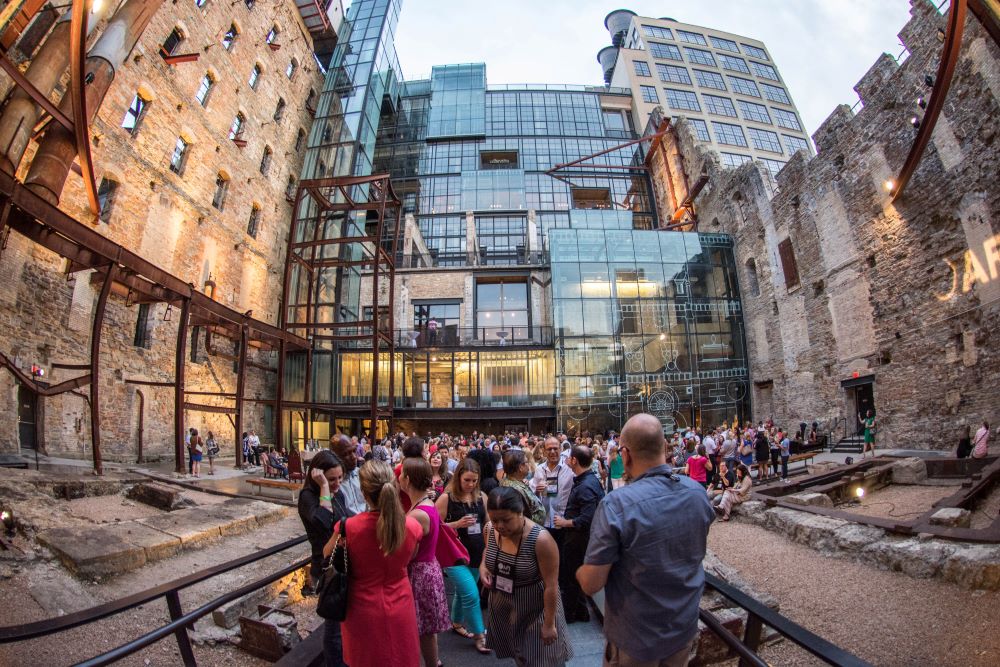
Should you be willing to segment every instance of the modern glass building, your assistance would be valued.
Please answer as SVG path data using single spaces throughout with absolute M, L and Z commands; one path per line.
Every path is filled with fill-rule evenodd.
M 630 90 L 605 86 L 489 86 L 484 63 L 435 66 L 429 79 L 406 81 L 399 73 L 391 42 L 398 1 L 358 0 L 348 13 L 349 30 L 334 56 L 311 137 L 303 178 L 388 173 L 402 205 L 401 240 L 395 258 L 395 354 L 379 356 L 380 375 L 395 372 L 394 426 L 411 432 L 618 429 L 631 413 L 646 410 L 658 415 L 668 430 L 706 418 L 714 422 L 747 416 L 747 367 L 730 238 L 723 236 L 660 232 L 641 145 L 620 146 L 637 137 Z M 349 406 L 369 404 L 373 353 L 361 343 L 331 343 L 316 336 L 308 388 L 301 364 L 290 363 L 285 375 L 301 379 L 295 399 L 308 408 L 289 415 L 290 437 L 324 439 L 336 427 L 353 434 L 373 426 Z M 299 308 L 328 308 L 329 322 L 371 319 L 373 298 L 363 273 L 338 269 L 314 296 L 291 293 L 286 308 L 292 325 Z M 364 219 L 317 218 L 318 234 L 361 235 Z

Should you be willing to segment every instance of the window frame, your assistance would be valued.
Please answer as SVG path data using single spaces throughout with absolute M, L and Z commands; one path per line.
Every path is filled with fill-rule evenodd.
M 665 83 L 675 83 L 683 85 L 693 85 L 689 70 L 685 67 L 681 65 L 672 65 L 664 63 L 655 63 L 659 80 Z M 683 80 L 679 80 L 673 76 L 673 74 L 683 74 Z M 666 78 L 664 72 L 666 71 L 668 73 Z
M 763 99 L 758 84 L 753 80 L 733 75 L 726 75 L 730 80 L 731 91 L 735 94 L 739 94 L 758 99 Z M 751 88 L 754 92 L 745 92 Z
M 271 167 L 273 156 L 273 151 L 269 145 L 266 144 L 262 152 L 262 156 L 259 171 L 261 175 L 267 176 Z
M 180 27 L 175 25 L 171 31 L 161 44 L 160 48 L 160 52 L 163 57 L 168 57 L 174 55 L 178 48 L 185 40 L 186 36 Z M 176 40 L 168 50 L 167 45 L 176 35 Z
M 220 41 L 225 51 L 232 52 L 233 47 L 240 36 L 240 32 L 235 23 L 231 23 L 230 27 L 223 35 Z
M 143 97 L 141 93 L 137 91 L 125 113 L 125 116 L 122 121 L 121 126 L 129 135 L 133 137 L 137 134 L 150 105 L 151 101 Z M 131 115 L 135 118 L 131 128 L 126 127 L 125 123 Z M 141 104 L 137 112 L 133 112 L 133 107 L 138 99 Z
M 717 142 L 721 145 L 734 146 L 749 148 L 742 126 L 737 124 L 727 123 L 712 120 L 711 122 Z M 742 143 L 738 142 L 734 143 L 728 140 L 730 134 L 742 138 Z
M 225 203 L 227 196 L 230 179 L 225 177 L 222 172 L 217 172 L 216 186 L 212 201 L 212 206 L 221 212 L 225 210 Z
M 106 223 L 110 222 L 110 217 L 112 213 L 117 193 L 120 186 L 119 182 L 104 175 L 99 184 L 97 190 L 98 205 L 99 205 L 98 219 Z M 105 189 L 105 184 L 109 185 Z
M 216 83 L 215 79 L 210 72 L 206 72 L 199 83 L 199 86 L 195 94 L 195 98 L 199 103 L 202 108 L 206 108 Z M 207 87 L 204 86 L 206 79 L 209 83 Z M 202 90 L 204 87 L 204 93 L 202 96 Z
M 652 75 L 649 66 L 647 62 L 642 60 L 633 60 L 633 65 L 636 76 L 641 77 L 651 77 Z
M 706 112 L 715 115 L 730 118 L 738 118 L 735 106 L 730 98 L 702 92 L 702 99 Z
M 685 111 L 702 112 L 701 104 L 696 93 L 693 91 L 668 88 L 664 88 L 667 104 L 670 109 Z
M 259 232 L 259 229 L 261 208 L 255 201 L 252 205 L 247 227 L 247 233 L 251 238 L 256 239 Z
M 738 100 L 740 111 L 744 120 L 752 121 L 770 125 L 773 124 L 770 116 L 767 111 L 767 106 L 745 100 Z M 750 113 L 746 112 L 748 108 L 752 111 Z M 760 116 L 761 112 L 764 116 Z
M 784 156 L 784 151 L 777 132 L 760 128 L 753 128 L 746 128 L 749 138 L 755 149 Z
M 640 85 L 640 93 L 644 102 L 646 103 L 659 104 L 660 102 L 657 91 L 656 86 Z M 654 99 L 650 99 L 651 96 Z
M 190 150 L 191 144 L 183 136 L 178 136 L 170 159 L 169 166 L 170 171 L 180 176 L 183 173 Z
M 256 91 L 263 74 L 263 68 L 259 63 L 255 63 L 252 68 L 247 84 L 252 90 Z
M 657 42 L 649 42 L 649 51 L 652 57 L 661 60 L 669 60 L 677 62 L 684 62 L 680 48 L 673 44 L 665 44 Z
M 728 92 L 724 77 L 718 72 L 711 71 L 707 70 L 693 69 L 697 83 L 701 87 Z M 713 81 L 713 83 L 706 83 L 706 81 Z M 713 78 L 717 78 L 717 81 Z

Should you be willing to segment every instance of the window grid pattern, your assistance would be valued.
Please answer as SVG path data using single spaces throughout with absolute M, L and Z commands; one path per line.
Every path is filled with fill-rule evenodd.
M 248 81 L 248 84 L 251 89 L 256 90 L 256 86 L 258 85 L 262 70 L 260 65 L 255 64 L 251 71 Z
M 256 239 L 258 233 L 260 213 L 260 207 L 255 204 L 252 205 L 247 228 L 247 234 L 252 238 Z
M 692 82 L 689 74 L 687 68 L 679 66 L 656 63 L 656 67 L 658 75 L 661 81 L 691 85 Z
M 751 156 L 726 152 L 721 152 L 722 161 L 725 166 L 731 168 L 735 168 L 752 161 Z
M 753 68 L 754 72 L 758 77 L 775 81 L 780 81 L 776 70 L 772 66 L 751 61 L 751 65 Z
M 766 107 L 762 105 L 743 100 L 739 100 L 740 110 L 744 119 L 751 120 L 767 124 L 771 124 L 771 120 Z
M 716 67 L 716 62 L 711 52 L 690 47 L 685 47 L 685 51 L 689 62 L 699 64 Z
M 692 125 L 699 140 L 703 141 L 710 142 L 711 140 L 707 124 L 703 119 L 689 118 L 688 122 Z
M 750 69 L 748 68 L 746 63 L 742 58 L 731 56 L 724 54 L 719 54 L 719 61 L 724 69 L 740 72 L 746 74 L 750 74 Z
M 764 83 L 760 83 L 764 93 L 769 101 L 790 105 L 791 105 L 791 101 L 786 92 L 783 88 Z
M 477 238 L 481 251 L 484 247 L 486 251 L 485 259 L 488 265 L 493 260 L 510 260 L 516 258 L 519 251 L 523 252 L 527 244 L 527 218 L 523 216 L 477 216 L 475 221 Z
M 709 36 L 709 39 L 713 47 L 717 48 L 717 49 L 729 51 L 735 53 L 740 53 L 737 43 L 731 40 L 714 36 Z
M 206 73 L 200 83 L 199 88 L 196 94 L 196 99 L 202 107 L 206 106 L 211 91 L 214 85 L 214 80 L 210 74 Z
M 767 54 L 764 50 L 754 46 L 745 44 L 742 44 L 744 51 L 748 56 L 766 61 L 769 60 Z
M 656 26 L 643 25 L 643 30 L 648 37 L 662 39 L 674 39 L 670 29 Z
M 712 121 L 713 130 L 719 144 L 747 147 L 748 145 L 741 126 L 716 121 Z
M 636 75 L 642 77 L 651 77 L 651 72 L 648 65 L 645 61 L 633 61 L 633 63 Z
M 684 42 L 698 45 L 707 46 L 707 42 L 704 36 L 698 33 L 695 33 L 679 29 L 677 29 L 677 35 L 680 40 Z
M 486 124 L 485 131 L 488 136 L 500 135 L 603 136 L 602 114 L 598 99 L 594 96 L 565 92 L 544 91 L 540 92 L 498 92 L 486 94 Z M 495 147 L 499 149 L 517 149 L 516 145 Z M 470 152 L 468 156 L 478 158 L 478 153 Z M 464 169 L 478 168 L 467 164 Z
M 768 158 L 758 158 L 760 162 L 762 162 L 768 170 L 772 178 L 776 177 L 779 171 L 785 166 L 786 162 Z
M 640 85 L 642 100 L 648 103 L 658 103 L 659 101 L 658 95 L 655 86 Z
M 783 153 L 782 148 L 777 133 L 771 131 L 754 128 L 746 128 L 755 149 L 781 154 Z
M 670 44 L 665 44 L 654 42 L 649 42 L 649 48 L 650 52 L 654 58 L 665 59 L 669 60 L 682 61 L 681 52 L 677 46 Z
M 800 131 L 802 130 L 801 126 L 795 114 L 791 112 L 772 107 L 771 110 L 776 124 L 782 128 Z
M 756 84 L 754 81 L 730 75 L 728 76 L 733 91 L 737 93 L 754 97 L 760 98 L 761 94 L 758 89 Z
M 735 118 L 737 116 L 735 107 L 730 99 L 709 94 L 703 93 L 702 98 L 704 102 L 706 111 L 713 114 L 726 116 Z
M 702 111 L 695 92 L 689 91 L 665 88 L 668 105 L 673 109 L 695 111 Z
M 178 137 L 170 162 L 170 170 L 178 174 L 182 172 L 188 151 L 189 145 L 182 137 Z
M 791 155 L 800 150 L 804 150 L 809 154 L 809 146 L 807 141 L 800 137 L 783 134 L 782 136 L 789 155 Z
M 695 69 L 694 71 L 698 84 L 703 87 L 726 91 L 727 89 L 724 79 L 721 75 L 716 72 Z

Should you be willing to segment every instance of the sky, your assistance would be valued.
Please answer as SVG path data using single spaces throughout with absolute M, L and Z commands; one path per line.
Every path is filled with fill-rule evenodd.
M 909 18 L 910 0 L 701 0 L 694 2 L 635 0 L 610 2 L 591 0 L 403 0 L 395 44 L 405 79 L 428 78 L 433 65 L 486 62 L 488 84 L 517 83 L 557 83 L 603 85 L 603 73 L 596 59 L 597 51 L 610 44 L 610 35 L 602 23 L 608 12 L 625 7 L 641 16 L 672 17 L 682 22 L 709 27 L 761 40 L 766 44 L 811 135 L 839 103 L 853 106 L 858 99 L 852 88 L 883 51 L 897 56 L 903 49 L 897 35 Z

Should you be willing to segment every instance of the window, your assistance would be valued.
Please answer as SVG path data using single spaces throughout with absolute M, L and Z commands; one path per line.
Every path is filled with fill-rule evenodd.
M 740 109 L 744 119 L 751 120 L 767 124 L 771 124 L 771 120 L 766 107 L 762 105 L 749 102 L 743 100 L 739 100 Z
M 519 169 L 519 154 L 517 150 L 482 150 L 480 154 L 479 169 Z M 621 113 L 617 114 L 621 119 Z
M 262 175 L 267 175 L 271 164 L 273 154 L 272 150 L 269 146 L 265 146 L 262 157 L 259 170 Z
M 711 52 L 699 49 L 689 47 L 685 47 L 685 51 L 689 62 L 716 67 L 715 60 Z
M 507 338 L 528 338 L 528 305 L 527 282 L 502 280 L 498 282 L 478 282 L 476 286 L 476 323 L 486 340 L 495 340 L 499 342 Z M 496 336 L 504 330 L 508 331 L 506 336 Z
M 295 142 L 294 146 L 294 150 L 297 152 L 301 150 L 304 144 L 306 134 L 304 129 L 300 128 L 297 133 Z
M 275 44 L 279 33 L 279 30 L 277 26 L 272 26 L 272 27 L 267 34 L 265 41 L 268 44 Z
M 298 63 L 296 59 L 292 58 L 289 62 L 285 72 L 287 79 L 292 80 L 296 72 L 298 67 Z
M 659 99 L 657 93 L 656 88 L 652 86 L 642 85 L 640 87 L 643 101 L 649 103 L 658 103 Z
M 698 84 L 703 87 L 711 88 L 725 91 L 727 90 L 725 82 L 722 76 L 715 72 L 701 70 L 695 69 L 694 71 Z
M 772 66 L 751 61 L 751 64 L 755 73 L 758 77 L 776 81 L 780 81 L 780 80 L 776 71 Z
M 244 0 L 245 4 L 249 11 L 253 9 L 255 4 L 255 0 Z
M 295 177 L 293 175 L 289 175 L 288 177 L 285 194 L 286 199 L 294 201 L 296 194 L 297 186 Z
M 229 183 L 229 181 L 223 173 L 218 173 L 216 181 L 216 190 L 212 202 L 212 206 L 221 211 L 224 210 L 224 206 Z
M 654 26 L 643 25 L 643 30 L 648 37 L 663 39 L 673 39 L 671 29 Z
M 229 139 L 236 139 L 242 134 L 245 118 L 242 113 L 237 113 L 231 125 L 229 135 Z
M 790 290 L 796 287 L 800 284 L 795 257 L 794 250 L 790 239 L 788 237 L 779 244 L 778 249 L 785 280 L 786 288 Z
M 755 149 L 781 154 L 783 153 L 777 133 L 771 131 L 754 128 L 746 128 Z
M 195 0 L 195 4 L 197 8 L 202 8 L 207 4 L 208 0 Z
M 183 41 L 184 37 L 179 28 L 175 27 L 168 36 L 161 46 L 161 54 L 165 56 L 173 55 L 179 46 Z
M 649 49 L 654 58 L 682 61 L 681 54 L 679 48 L 673 45 L 650 42 L 649 45 Z
M 102 178 L 97 191 L 99 210 L 99 219 L 104 222 L 108 222 L 109 220 L 118 186 L 117 182 L 108 178 Z
M 760 83 L 765 96 L 771 101 L 784 104 L 791 105 L 791 101 L 786 92 L 783 88 L 764 83 Z
M 701 110 L 696 94 L 690 91 L 671 89 L 664 89 L 667 97 L 668 104 L 672 109 L 696 111 Z
M 694 129 L 699 140 L 703 141 L 710 142 L 711 138 L 709 133 L 707 124 L 704 120 L 691 118 L 688 121 Z
M 741 58 L 730 56 L 723 54 L 719 54 L 718 58 L 723 68 L 732 71 L 737 71 L 746 74 L 750 74 L 750 71 L 745 61 Z
M 151 340 L 150 331 L 149 304 L 138 304 L 138 314 L 135 328 L 133 344 L 136 347 L 149 349 Z
M 189 145 L 182 137 L 178 137 L 170 162 L 170 170 L 178 174 L 182 173 L 188 152 Z
M 647 77 L 651 76 L 651 72 L 647 63 L 643 61 L 633 61 L 633 63 L 636 75 L 642 77 Z
M 741 126 L 714 121 L 712 121 L 713 129 L 718 142 L 721 144 L 747 147 L 748 145 L 742 130 Z
M 252 205 L 247 228 L 247 234 L 252 238 L 256 239 L 258 231 L 261 208 L 256 203 Z
M 733 102 L 727 97 L 720 97 L 717 95 L 710 95 L 706 93 L 702 93 L 701 97 L 705 102 L 705 110 L 720 116 L 729 116 L 736 119 L 736 107 L 733 106 Z
M 206 73 L 200 83 L 199 88 L 196 94 L 196 98 L 200 105 L 204 107 L 206 106 L 211 91 L 214 86 L 215 81 L 210 73 Z
M 731 168 L 735 168 L 752 161 L 752 157 L 745 155 L 725 152 L 721 152 L 722 161 L 725 166 Z
M 609 136 L 618 137 L 623 137 L 627 136 L 627 128 L 624 116 L 619 110 L 602 110 L 602 114 L 605 130 Z
M 754 81 L 730 75 L 729 76 L 730 83 L 734 92 L 758 98 L 762 97 Z
M 790 156 L 791 155 L 800 150 L 804 150 L 809 154 L 809 146 L 807 141 L 800 137 L 783 134 L 784 142 Z
M 121 125 L 130 135 L 135 135 L 148 107 L 149 102 L 141 96 L 138 92 L 134 97 L 125 115 Z
M 255 90 L 260 78 L 262 73 L 262 69 L 259 64 L 255 64 L 252 70 L 248 80 L 248 84 L 251 89 Z
M 775 178 L 780 170 L 785 166 L 785 162 L 778 160 L 766 158 L 759 158 L 759 161 L 763 163 L 767 168 L 772 178 Z
M 280 121 L 282 118 L 286 107 L 286 103 L 284 99 L 279 97 L 273 117 L 274 121 Z
M 759 280 L 755 260 L 752 258 L 747 258 L 745 265 L 747 274 L 749 290 L 751 296 L 756 297 L 760 295 L 760 291 Z
M 769 60 L 768 56 L 764 50 L 757 47 L 745 44 L 742 44 L 744 51 L 747 55 L 751 57 L 756 58 L 763 60 Z
M 656 63 L 656 67 L 658 75 L 661 81 L 685 84 L 692 84 L 687 68 L 678 66 Z
M 418 339 L 420 345 L 431 345 L 446 344 L 458 342 L 458 331 L 460 324 L 461 301 L 451 301 L 447 302 L 425 303 L 413 303 L 413 310 L 414 329 L 420 332 Z M 434 326 L 429 326 L 431 321 L 435 322 Z
M 230 51 L 238 36 L 239 32 L 235 24 L 231 24 L 229 28 L 224 35 L 221 42 L 225 50 Z
M 703 45 L 707 46 L 707 42 L 702 34 L 677 29 L 678 38 L 682 41 L 693 44 Z
M 740 52 L 736 42 L 728 39 L 713 36 L 709 36 L 709 39 L 713 47 L 735 53 L 739 53 Z
M 800 131 L 802 130 L 801 126 L 795 114 L 791 112 L 786 111 L 772 107 L 771 109 L 776 124 L 783 128 Z

